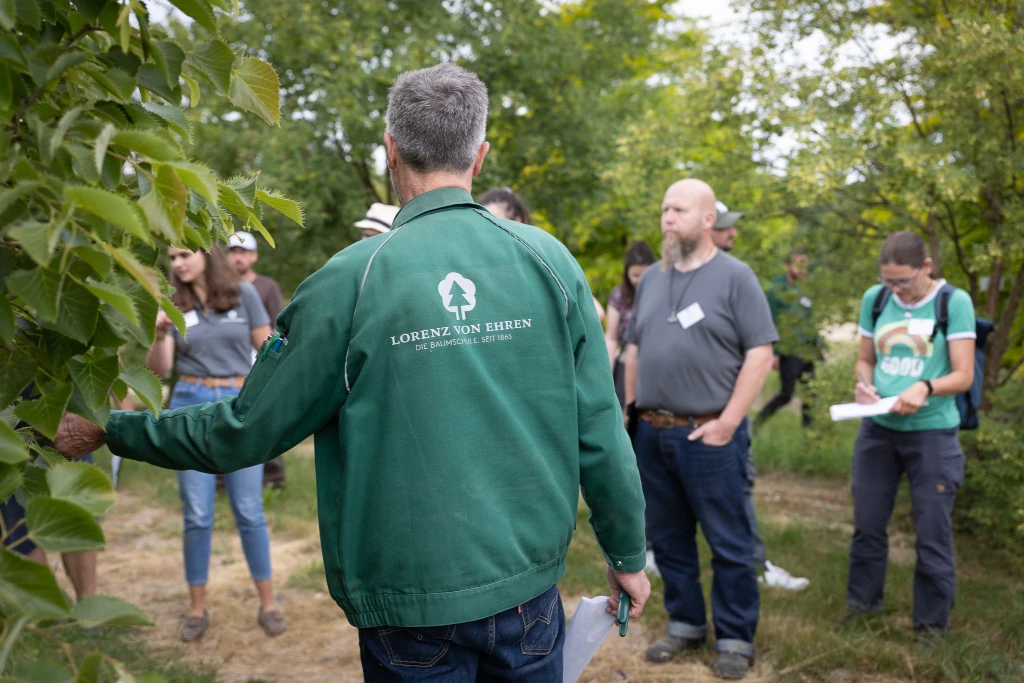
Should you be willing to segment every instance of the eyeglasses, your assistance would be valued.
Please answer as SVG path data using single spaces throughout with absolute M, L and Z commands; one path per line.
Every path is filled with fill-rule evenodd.
M 890 289 L 906 289 L 913 285 L 917 278 L 921 270 L 920 268 L 915 271 L 915 275 L 910 278 L 890 280 L 879 277 L 878 281 L 886 287 Z

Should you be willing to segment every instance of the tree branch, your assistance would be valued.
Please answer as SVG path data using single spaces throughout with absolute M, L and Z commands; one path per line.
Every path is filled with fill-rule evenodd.
M 1009 382 L 1020 368 L 1024 365 L 1024 356 L 1022 356 L 1009 371 L 1007 375 L 1001 380 L 1000 380 L 996 386 L 999 388 L 1003 386 Z

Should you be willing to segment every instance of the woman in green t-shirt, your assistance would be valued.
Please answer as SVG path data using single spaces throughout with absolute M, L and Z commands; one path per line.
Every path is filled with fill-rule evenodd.
M 955 494 L 963 480 L 964 458 L 958 439 L 960 419 L 954 397 L 970 388 L 974 377 L 975 325 L 973 304 L 968 294 L 957 288 L 949 298 L 946 329 L 937 329 L 936 299 L 946 281 L 932 278 L 932 261 L 920 236 L 908 231 L 891 234 L 882 245 L 880 257 L 881 284 L 870 288 L 863 296 L 860 319 L 860 339 L 855 396 L 858 403 L 871 404 L 888 397 L 898 397 L 889 413 L 864 420 L 855 447 L 852 472 L 855 526 L 850 552 L 847 600 L 851 615 L 881 612 L 888 554 L 887 527 L 900 479 L 905 471 L 910 484 L 915 529 L 917 557 L 914 585 L 913 629 L 923 635 L 947 630 L 956 590 L 951 515 Z M 884 286 L 892 292 L 876 317 L 874 307 Z

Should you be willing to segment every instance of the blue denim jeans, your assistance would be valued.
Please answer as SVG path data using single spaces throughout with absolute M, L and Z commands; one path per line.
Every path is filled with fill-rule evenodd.
M 754 656 L 753 642 L 759 616 L 759 597 L 753 553 L 752 533 L 745 505 L 745 462 L 750 439 L 746 420 L 738 428 L 732 441 L 724 447 L 711 447 L 700 441 L 688 442 L 691 427 L 660 429 L 641 419 L 638 428 L 635 449 L 646 501 L 647 534 L 653 545 L 656 563 L 663 577 L 670 635 L 691 639 L 705 638 L 707 633 L 707 617 L 701 585 L 696 530 L 699 524 L 711 548 L 713 573 L 712 608 L 718 650 Z
M 180 471 L 178 475 L 180 497 L 183 503 L 184 531 L 183 536 L 186 580 L 189 585 L 202 585 L 207 584 L 214 517 L 215 475 L 194 471 Z M 257 581 L 269 579 L 272 575 L 268 534 L 263 510 L 262 489 L 263 464 L 223 475 L 232 510 L 241 539 L 243 550 L 252 578 Z M 170 409 L 213 401 L 238 394 L 240 387 L 214 388 L 179 381 L 175 386 L 170 401 Z
M 563 654 L 565 619 L 557 586 L 553 586 L 539 596 L 519 606 L 480 620 L 452 625 L 414 628 L 387 627 L 359 629 L 360 653 L 365 683 L 401 683 L 425 681 L 464 683 L 499 681 L 529 681 L 533 683 L 561 683 L 563 674 Z

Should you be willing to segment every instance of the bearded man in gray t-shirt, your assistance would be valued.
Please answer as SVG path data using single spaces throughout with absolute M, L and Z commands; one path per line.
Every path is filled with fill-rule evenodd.
M 652 662 L 667 662 L 682 651 L 700 646 L 706 640 L 707 624 L 697 552 L 696 527 L 699 522 L 713 553 L 712 607 L 718 656 L 713 669 L 720 677 L 734 679 L 745 677 L 753 660 L 759 602 L 751 532 L 744 506 L 744 457 L 750 440 L 746 417 L 771 368 L 773 359 L 772 345 L 778 338 L 767 301 L 753 271 L 744 263 L 715 248 L 711 235 L 716 217 L 714 191 L 705 183 L 693 179 L 677 182 L 667 190 L 662 206 L 663 264 L 646 270 L 635 295 L 632 319 L 626 335 L 626 402 L 635 402 L 639 417 L 634 445 L 647 504 L 647 533 L 664 580 L 666 607 L 670 617 L 668 635 L 649 646 L 647 657 Z

